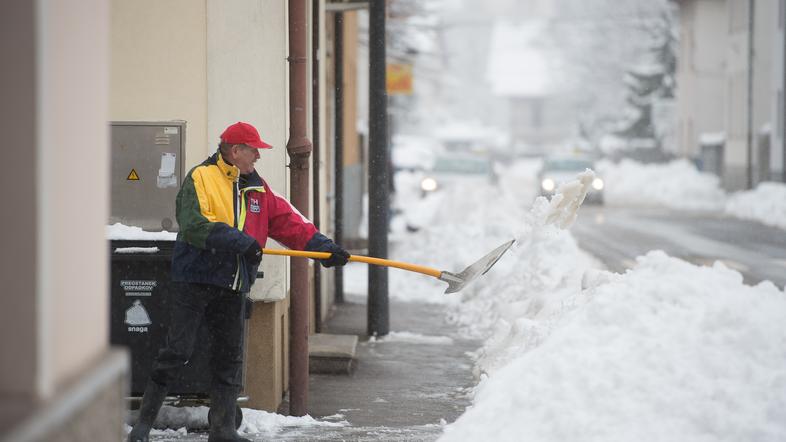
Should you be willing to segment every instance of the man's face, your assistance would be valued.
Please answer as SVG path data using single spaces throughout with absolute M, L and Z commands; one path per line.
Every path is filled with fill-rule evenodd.
M 233 157 L 232 161 L 235 166 L 239 168 L 241 174 L 248 174 L 254 171 L 254 163 L 260 158 L 259 149 L 243 145 L 236 145 L 232 147 Z

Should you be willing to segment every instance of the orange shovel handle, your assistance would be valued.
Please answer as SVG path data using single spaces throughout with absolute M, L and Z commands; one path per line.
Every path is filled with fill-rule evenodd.
M 349 261 L 356 262 L 361 262 L 374 265 L 392 267 L 423 274 L 438 278 L 441 276 L 442 272 L 440 270 L 424 266 L 386 259 L 357 255 L 350 255 Z M 264 248 L 261 253 L 268 255 L 273 255 L 310 258 L 315 259 L 329 259 L 332 253 L 324 252 L 316 252 L 291 250 L 268 249 Z

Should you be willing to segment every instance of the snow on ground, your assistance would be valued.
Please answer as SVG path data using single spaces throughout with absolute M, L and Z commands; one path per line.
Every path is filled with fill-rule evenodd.
M 683 158 L 666 164 L 644 164 L 629 160 L 623 160 L 617 164 L 607 161 L 602 161 L 597 164 L 598 171 L 606 184 L 604 192 L 605 203 L 610 205 L 660 207 L 682 210 L 722 210 L 725 202 L 725 194 L 721 188 L 718 177 L 712 174 L 699 172 L 693 164 Z
M 422 275 L 391 270 L 391 298 L 445 302 L 450 320 L 459 324 L 466 333 L 487 338 L 475 355 L 478 383 L 472 405 L 457 421 L 447 426 L 441 441 L 485 440 L 592 441 L 638 440 L 663 441 L 786 440 L 786 330 L 781 326 L 786 313 L 786 293 L 769 282 L 747 287 L 739 273 L 723 266 L 700 267 L 655 251 L 639 258 L 636 267 L 621 275 L 598 270 L 598 264 L 579 249 L 569 231 L 558 228 L 553 215 L 559 203 L 537 198 L 530 208 L 525 188 L 446 189 L 428 224 L 416 233 L 399 233 L 391 255 L 396 259 L 457 271 L 512 236 L 519 241 L 488 274 L 458 294 L 443 295 L 444 283 Z M 722 208 L 723 199 L 706 177 L 693 175 L 688 164 L 673 163 L 660 169 L 657 174 L 697 178 L 681 188 L 651 183 L 662 191 L 659 201 L 686 209 Z M 645 171 L 628 170 L 624 164 L 617 171 L 622 180 Z M 681 205 L 663 196 L 687 199 Z
M 242 408 L 243 419 L 238 432 L 242 434 L 260 434 L 271 436 L 287 428 L 295 427 L 300 428 L 319 426 L 324 427 L 342 427 L 350 424 L 344 420 L 333 422 L 322 420 L 317 420 L 308 415 L 300 417 L 286 416 L 254 409 Z M 173 437 L 188 434 L 186 429 L 195 430 L 203 430 L 208 428 L 208 414 L 209 408 L 205 406 L 187 407 L 177 407 L 164 405 L 161 409 L 155 423 L 156 430 L 151 431 L 151 435 Z M 126 424 L 126 433 L 130 432 L 131 427 Z M 335 419 L 335 415 L 325 419 Z
M 322 420 L 317 420 L 308 415 L 300 417 L 280 415 L 259 410 L 243 408 L 243 420 L 239 432 L 250 434 L 264 433 L 270 435 L 274 434 L 288 427 L 299 427 L 299 428 L 312 426 L 331 427 L 340 427 L 349 425 L 348 421 L 330 422 Z
M 731 195 L 727 201 L 725 209 L 726 213 L 738 218 L 755 220 L 765 224 L 781 228 L 786 230 L 786 184 L 774 182 L 762 182 L 753 191 L 738 192 Z

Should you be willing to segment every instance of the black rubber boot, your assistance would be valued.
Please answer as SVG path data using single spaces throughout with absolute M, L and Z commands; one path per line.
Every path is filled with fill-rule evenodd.
M 128 442 L 149 442 L 149 433 L 166 396 L 167 389 L 150 380 L 147 385 L 143 396 L 138 419 L 127 439 Z
M 209 394 L 211 400 L 209 412 L 210 429 L 208 442 L 250 442 L 250 440 L 240 437 L 236 431 L 235 424 L 236 403 L 239 391 L 233 387 L 214 387 Z

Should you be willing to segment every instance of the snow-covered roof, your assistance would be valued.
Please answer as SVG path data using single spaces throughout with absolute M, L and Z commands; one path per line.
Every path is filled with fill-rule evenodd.
M 515 24 L 502 21 L 495 23 L 492 34 L 489 59 L 487 70 L 487 79 L 491 84 L 494 94 L 504 96 L 531 97 L 540 97 L 552 94 L 555 90 L 553 54 L 547 54 L 542 44 L 538 42 L 539 37 L 546 31 L 545 23 L 540 20 L 531 20 L 526 22 Z

